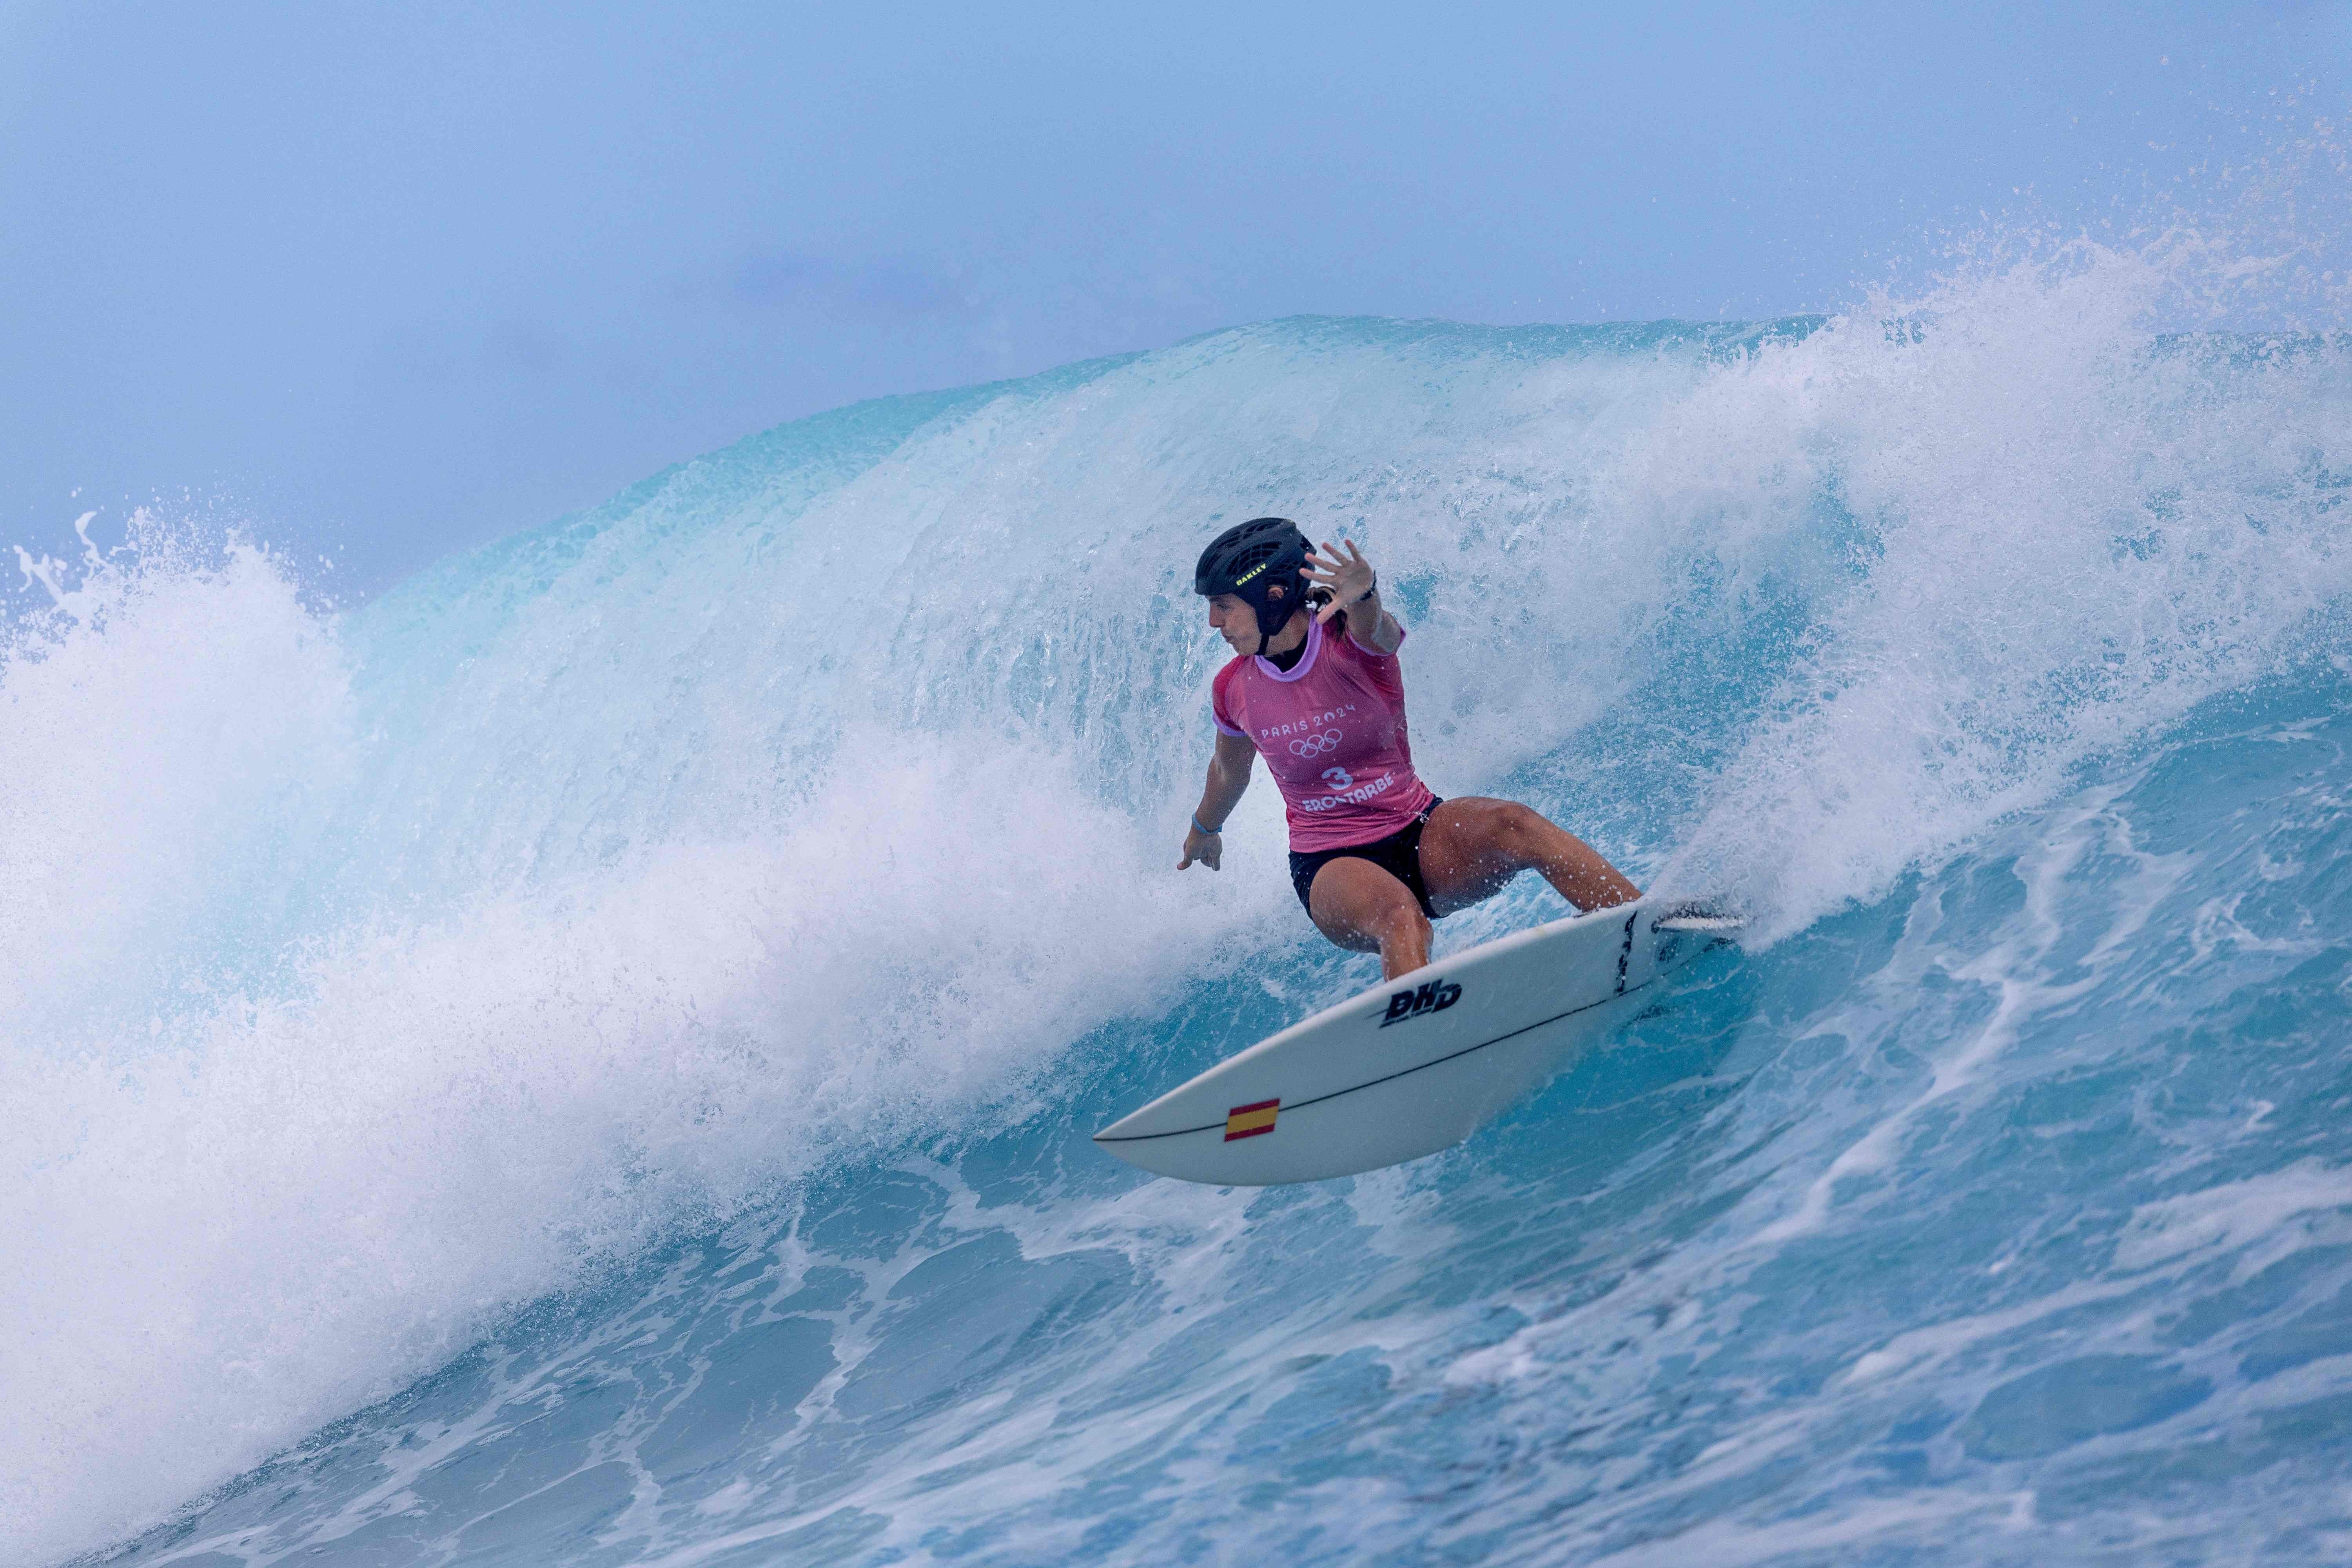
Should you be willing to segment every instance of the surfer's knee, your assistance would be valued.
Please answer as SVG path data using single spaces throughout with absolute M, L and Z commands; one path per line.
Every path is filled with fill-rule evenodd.
M 1408 894 L 1394 900 L 1381 900 L 1369 905 L 1312 910 L 1315 924 L 1334 943 L 1349 950 L 1389 953 L 1400 948 L 1425 948 L 1431 937 L 1431 924 Z
M 1482 824 L 1482 859 L 1492 870 L 1511 873 L 1540 866 L 1554 849 L 1561 831 L 1541 814 L 1520 803 L 1496 800 L 1488 804 Z
M 1368 862 L 1351 859 L 1332 861 L 1318 875 L 1309 898 L 1309 915 L 1319 930 L 1336 944 L 1351 951 L 1378 952 L 1388 959 L 1402 952 L 1425 950 L 1429 940 L 1429 922 L 1403 884 Z
M 1431 921 L 1409 897 L 1385 906 L 1375 915 L 1373 933 L 1385 948 L 1391 941 L 1417 941 L 1424 945 L 1432 933 Z
M 1382 961 L 1384 976 L 1390 978 L 1420 967 L 1427 962 L 1432 934 L 1432 924 L 1417 906 L 1408 900 L 1402 905 L 1384 908 L 1378 916 L 1377 948 Z
M 1538 847 L 1553 828 L 1553 825 L 1532 808 L 1519 802 L 1498 802 L 1495 816 L 1496 830 L 1505 843 L 1515 848 Z

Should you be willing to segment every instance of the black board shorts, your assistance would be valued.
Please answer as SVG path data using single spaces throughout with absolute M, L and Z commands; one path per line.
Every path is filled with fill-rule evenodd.
M 1343 858 L 1361 858 L 1380 867 L 1404 883 L 1427 918 L 1437 919 L 1420 868 L 1419 843 L 1430 816 L 1444 801 L 1433 796 L 1429 805 L 1412 821 L 1392 835 L 1367 844 L 1307 852 L 1290 852 L 1290 873 L 1297 897 L 1312 920 L 1310 891 L 1316 875 L 1328 862 Z

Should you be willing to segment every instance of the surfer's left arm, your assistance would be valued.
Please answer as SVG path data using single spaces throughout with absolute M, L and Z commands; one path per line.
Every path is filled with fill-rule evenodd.
M 1326 542 L 1318 554 L 1309 552 L 1306 567 L 1307 575 L 1331 594 L 1331 600 L 1318 613 L 1318 619 L 1328 625 L 1334 616 L 1345 612 L 1349 636 L 1360 648 L 1385 657 L 1394 653 L 1403 638 L 1402 629 L 1381 603 L 1376 572 L 1352 540 L 1343 540 L 1339 550 Z

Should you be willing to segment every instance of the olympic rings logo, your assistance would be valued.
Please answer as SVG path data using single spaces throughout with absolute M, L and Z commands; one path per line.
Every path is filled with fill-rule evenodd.
M 1337 749 L 1343 738 L 1342 731 L 1332 729 L 1313 737 L 1291 740 L 1288 746 L 1294 754 L 1302 758 L 1310 758 L 1327 753 Z

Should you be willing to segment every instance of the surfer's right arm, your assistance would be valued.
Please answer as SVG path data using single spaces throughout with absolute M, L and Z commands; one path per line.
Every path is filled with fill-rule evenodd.
M 1220 869 L 1223 842 L 1221 829 L 1249 784 L 1257 749 L 1248 738 L 1218 731 L 1202 797 L 1189 825 L 1178 869 L 1187 868 L 1197 859 L 1213 869 Z

